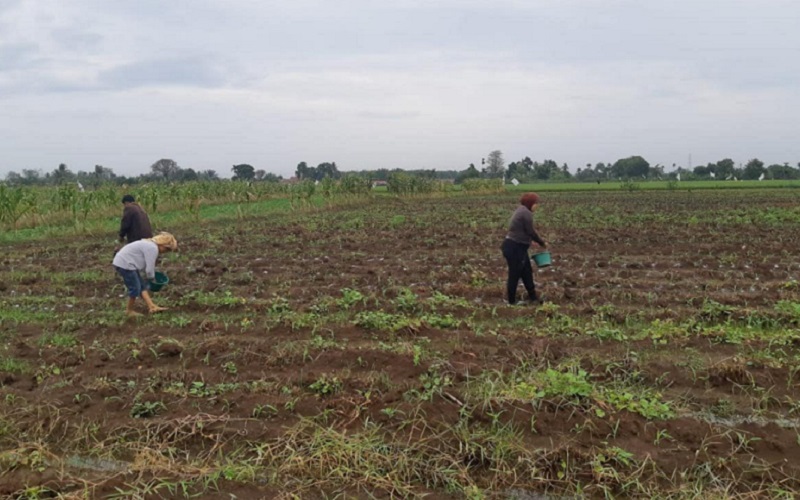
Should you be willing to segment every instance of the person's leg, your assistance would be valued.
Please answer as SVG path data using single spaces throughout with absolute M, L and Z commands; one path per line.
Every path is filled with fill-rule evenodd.
M 167 310 L 167 308 L 157 306 L 153 302 L 149 292 L 149 284 L 147 280 L 141 276 L 142 275 L 137 274 L 142 289 L 141 296 L 148 308 L 148 312 L 152 314 L 158 312 Z
M 132 297 L 129 297 L 128 302 L 126 308 L 126 314 L 129 316 L 141 316 L 141 313 L 136 312 L 134 308 L 135 302 L 136 299 Z
M 522 275 L 522 261 L 518 247 L 524 246 L 507 239 L 503 243 L 503 254 L 507 262 L 508 268 L 507 291 L 507 297 L 508 303 L 512 305 L 516 303 L 516 291 L 519 280 Z
M 524 256 L 524 260 L 522 264 L 521 274 L 521 278 L 528 294 L 528 300 L 538 302 L 539 300 L 535 288 L 535 282 L 533 278 L 533 270 L 529 256 L 526 249 Z
M 154 313 L 167 310 L 167 308 L 158 306 L 154 304 L 152 300 L 148 291 L 144 290 L 141 295 L 146 304 L 148 308 L 149 313 Z
M 141 283 L 137 272 L 123 269 L 115 266 L 116 271 L 122 278 L 128 292 L 128 299 L 126 307 L 126 314 L 129 316 L 138 316 L 141 314 L 136 312 L 134 308 L 136 299 L 141 293 Z

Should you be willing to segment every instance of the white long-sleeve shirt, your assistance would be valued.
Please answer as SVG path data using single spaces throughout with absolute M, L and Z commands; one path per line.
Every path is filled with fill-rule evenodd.
M 115 256 L 113 261 L 113 265 L 126 270 L 146 271 L 145 272 L 148 279 L 154 279 L 155 275 L 155 265 L 159 252 L 157 244 L 148 240 L 139 240 L 124 246 Z

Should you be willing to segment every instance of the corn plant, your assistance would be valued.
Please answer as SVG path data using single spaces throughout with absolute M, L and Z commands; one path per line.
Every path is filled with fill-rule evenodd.
M 0 184 L 0 221 L 11 225 L 15 230 L 20 219 L 26 214 L 34 210 L 36 206 L 36 196 L 31 190 L 21 187 L 12 188 L 8 187 L 4 184 Z

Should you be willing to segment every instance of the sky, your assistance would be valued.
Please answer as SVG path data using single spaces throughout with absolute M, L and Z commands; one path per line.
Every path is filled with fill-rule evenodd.
M 278 0 L 139 0 L 121 3 L 104 0 L 0 0 L 0 176 L 27 168 L 48 172 L 65 162 L 72 171 L 91 171 L 97 163 L 125 175 L 140 175 L 161 157 L 175 160 L 181 168 L 211 169 L 230 177 L 231 165 L 243 163 L 289 178 L 299 163 L 335 162 L 341 171 L 385 168 L 462 170 L 499 149 L 507 163 L 527 157 L 578 167 L 640 154 L 653 165 L 697 166 L 731 157 L 738 164 L 757 157 L 766 163 L 800 163 L 800 3 L 796 0 L 396 0 Z

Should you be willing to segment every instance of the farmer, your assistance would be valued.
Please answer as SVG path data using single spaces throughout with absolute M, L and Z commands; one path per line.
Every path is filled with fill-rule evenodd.
M 513 305 L 517 302 L 516 291 L 520 277 L 528 293 L 527 300 L 533 303 L 542 303 L 541 297 L 536 294 L 531 263 L 528 253 L 528 248 L 533 246 L 533 241 L 543 248 L 547 248 L 547 243 L 538 235 L 533 225 L 533 213 L 538 206 L 539 196 L 535 193 L 530 192 L 522 195 L 519 206 L 513 214 L 510 220 L 508 232 L 502 244 L 501 248 L 508 265 L 507 298 L 509 304 Z
M 162 232 L 152 238 L 144 239 L 128 244 L 116 253 L 113 262 L 114 268 L 122 278 L 128 290 L 128 300 L 126 310 L 127 316 L 141 316 L 134 309 L 135 299 L 141 296 L 148 308 L 149 313 L 156 313 L 167 309 L 154 305 L 149 293 L 149 281 L 155 278 L 155 266 L 157 257 L 163 253 L 177 250 L 178 246 L 175 238 L 171 233 Z M 140 273 L 144 272 L 147 280 L 143 279 Z
M 120 227 L 119 238 L 119 245 L 116 250 L 120 250 L 119 249 L 127 237 L 127 242 L 131 243 L 146 238 L 153 238 L 153 233 L 149 219 L 147 214 L 141 206 L 137 203 L 132 195 L 127 194 L 122 197 L 124 208 Z

